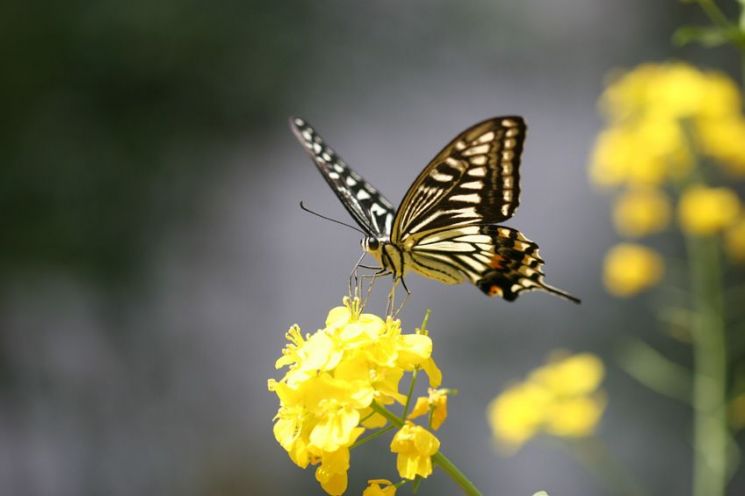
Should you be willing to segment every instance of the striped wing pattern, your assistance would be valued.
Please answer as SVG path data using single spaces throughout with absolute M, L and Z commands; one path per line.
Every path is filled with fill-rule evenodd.
M 361 227 L 371 236 L 395 246 L 404 254 L 401 270 L 392 270 L 396 279 L 409 269 L 448 285 L 469 281 L 487 294 L 513 302 L 522 291 L 543 290 L 578 303 L 578 298 L 545 283 L 542 260 L 537 245 L 518 231 L 498 224 L 512 217 L 519 204 L 519 166 L 527 126 L 519 116 L 505 116 L 486 120 L 467 129 L 450 142 L 422 171 L 406 193 L 398 211 L 377 191 L 346 165 L 332 149 L 328 147 L 308 123 L 298 118 L 291 119 L 291 127 L 308 152 L 331 187 Z
M 395 219 L 391 240 L 405 242 L 407 237 L 430 230 L 475 223 L 489 224 L 501 222 L 512 217 L 519 204 L 519 166 L 526 127 L 521 117 L 509 116 L 490 119 L 475 125 L 460 134 L 439 153 L 420 174 L 405 195 Z
M 447 284 L 456 284 L 467 280 L 476 286 L 489 296 L 499 296 L 509 301 L 515 300 L 521 291 L 544 290 L 577 302 L 576 298 L 545 283 L 543 269 L 543 261 L 540 256 L 538 246 L 518 231 L 510 228 L 496 225 L 470 225 L 432 232 L 420 238 L 419 242 L 413 246 L 410 252 L 411 268 L 425 276 Z
M 311 125 L 302 119 L 294 117 L 290 119 L 290 127 L 311 157 L 326 181 L 355 220 L 368 235 L 378 238 L 388 237 L 391 231 L 395 210 L 393 206 L 381 193 L 347 165 L 332 148 L 328 146 Z

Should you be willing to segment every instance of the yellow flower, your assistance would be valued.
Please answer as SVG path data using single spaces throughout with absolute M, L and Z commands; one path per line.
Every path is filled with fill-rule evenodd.
M 724 246 L 727 254 L 732 261 L 739 263 L 745 263 L 745 218 L 740 218 L 737 222 L 725 232 L 724 241 Z
M 604 394 L 598 390 L 604 374 L 602 362 L 594 355 L 587 353 L 557 358 L 557 354 L 545 365 L 532 372 L 525 381 L 512 386 L 494 399 L 490 404 L 487 411 L 487 417 L 495 437 L 501 445 L 509 450 L 516 449 L 540 432 L 565 437 L 587 436 L 593 432 L 599 421 L 605 408 Z
M 560 355 L 550 360 L 548 364 L 533 371 L 529 377 L 532 382 L 543 385 L 548 389 L 559 395 L 581 395 L 590 393 L 598 388 L 604 378 L 604 367 L 602 361 L 595 355 L 588 353 L 581 353 L 570 356 Z
M 268 389 L 276 394 L 280 403 L 273 430 L 276 440 L 288 453 L 291 460 L 299 466 L 317 465 L 316 478 L 325 492 L 334 495 L 342 494 L 347 489 L 347 473 L 349 466 L 349 449 L 367 429 L 385 425 L 385 419 L 371 411 L 373 401 L 383 404 L 405 401 L 406 397 L 397 391 L 404 373 L 421 367 L 430 378 L 430 385 L 440 384 L 441 374 L 432 358 L 432 339 L 423 333 L 402 334 L 399 321 L 362 313 L 358 300 L 345 299 L 345 305 L 331 310 L 326 318 L 326 327 L 310 335 L 303 336 L 298 326 L 294 326 L 285 334 L 288 342 L 276 364 L 276 368 L 289 367 L 280 380 L 268 379 Z
M 729 172 L 741 175 L 745 173 L 745 118 L 742 114 L 742 102 L 738 87 L 732 79 L 720 72 L 703 71 L 684 63 L 644 64 L 618 77 L 606 90 L 600 100 L 600 104 L 609 121 L 609 127 L 599 134 L 592 156 L 590 174 L 595 183 L 606 186 L 627 185 L 656 185 L 666 180 L 684 177 L 693 164 L 691 153 L 693 141 L 701 152 L 715 159 Z
M 657 189 L 647 188 L 637 188 L 626 192 L 617 199 L 613 214 L 615 224 L 618 231 L 624 235 L 634 237 L 644 236 L 664 229 L 669 223 L 671 209 L 669 200 L 663 192 Z
M 617 78 L 606 90 L 601 99 L 601 106 L 611 120 L 616 122 L 636 118 L 642 115 L 652 113 L 662 117 L 679 120 L 689 118 L 727 116 L 739 111 L 741 104 L 738 88 L 729 77 L 719 72 L 704 72 L 686 63 L 675 62 L 659 64 L 643 64 Z
M 737 195 L 733 190 L 726 188 L 692 187 L 687 189 L 682 193 L 679 206 L 678 215 L 681 228 L 684 232 L 694 235 L 712 235 L 735 223 L 740 211 L 740 204 Z
M 444 389 L 438 389 L 430 388 L 428 392 L 428 397 L 419 397 L 412 411 L 408 417 L 412 419 L 427 413 L 432 412 L 431 419 L 431 427 L 437 431 L 447 417 L 447 408 L 448 390 Z
M 317 480 L 328 494 L 335 496 L 341 495 L 346 491 L 348 483 L 347 475 L 347 471 L 349 467 L 350 459 L 349 451 L 346 447 L 333 452 L 324 453 L 321 458 L 321 465 L 317 468 L 315 476 Z
M 605 408 L 605 400 L 601 395 L 594 397 L 577 397 L 558 400 L 553 403 L 547 415 L 546 426 L 546 431 L 550 434 L 563 437 L 583 437 L 592 434 Z
M 372 480 L 368 481 L 368 486 L 363 492 L 363 496 L 395 496 L 396 492 L 396 486 L 391 483 L 390 481 L 382 479 Z
M 736 176 L 741 176 L 745 175 L 745 128 L 745 119 L 741 115 L 729 118 L 719 119 L 706 119 L 698 122 L 696 128 L 699 147 L 703 153 L 713 158 L 729 173 Z
M 676 122 L 664 119 L 646 118 L 631 125 L 617 125 L 601 132 L 597 139 L 592 155 L 590 172 L 592 180 L 597 184 L 603 186 L 615 186 L 626 184 L 641 186 L 655 186 L 666 180 L 683 177 L 690 169 L 692 161 L 683 133 Z
M 397 454 L 397 468 L 399 475 L 403 478 L 413 480 L 417 475 L 426 478 L 432 473 L 432 464 L 431 457 L 439 450 L 440 442 L 432 433 L 420 426 L 407 421 L 395 435 L 390 446 L 392 452 Z
M 612 248 L 606 256 L 604 264 L 604 282 L 606 287 L 611 294 L 624 297 L 633 295 L 658 283 L 664 272 L 664 263 L 662 257 L 652 250 L 641 245 L 626 243 L 622 243 Z
M 515 449 L 534 436 L 538 432 L 545 421 L 548 406 L 552 403 L 552 393 L 544 387 L 530 382 L 524 382 L 509 388 L 490 402 L 487 411 L 487 418 L 492 429 L 494 435 L 507 449 Z

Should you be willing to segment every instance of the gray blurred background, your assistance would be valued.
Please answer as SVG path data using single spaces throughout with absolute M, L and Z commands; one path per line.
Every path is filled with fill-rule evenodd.
M 287 128 L 288 114 L 307 118 L 352 166 L 396 203 L 425 163 L 457 133 L 478 120 L 501 114 L 523 114 L 530 128 L 522 168 L 522 206 L 510 223 L 542 246 L 549 282 L 584 298 L 580 307 L 543 294 L 526 294 L 513 304 L 486 298 L 475 287 L 448 287 L 413 276 L 408 281 L 414 293 L 401 318 L 410 330 L 431 306 L 430 326 L 446 385 L 460 390 L 440 435 L 444 450 L 489 495 L 527 495 L 544 488 L 553 496 L 609 494 L 557 444 L 540 437 L 509 459 L 497 454 L 488 435 L 484 407 L 504 386 L 536 366 L 556 347 L 599 353 L 608 364 L 609 407 L 599 431 L 611 451 L 655 494 L 686 494 L 690 487 L 690 414 L 686 407 L 644 389 L 614 365 L 614 350 L 622 336 L 641 336 L 684 363 L 690 360 L 685 346 L 661 336 L 647 297 L 624 302 L 605 295 L 599 272 L 604 251 L 617 239 L 609 222 L 608 198 L 591 188 L 586 177 L 587 156 L 602 121 L 595 108 L 608 71 L 650 60 L 681 58 L 736 71 L 734 52 L 672 48 L 669 35 L 681 22 L 701 21 L 695 8 L 675 2 L 569 0 L 505 2 L 390 1 L 356 2 L 153 1 L 36 3 L 13 0 L 0 10 L 0 495 L 198 495 L 321 494 L 312 471 L 296 468 L 273 438 L 271 427 L 278 400 L 265 389 L 289 326 L 297 321 L 307 332 L 317 329 L 345 292 L 347 276 L 359 253 L 358 234 L 301 212 L 298 202 L 345 221 L 349 218 Z M 360 494 L 366 478 L 396 478 L 394 457 L 383 440 L 353 451 L 349 494 Z M 452 495 L 459 491 L 438 471 L 419 494 Z M 388 282 L 380 285 L 369 310 L 381 313 Z M 745 492 L 745 478 L 737 476 L 730 494 Z M 678 241 L 661 239 L 674 252 Z

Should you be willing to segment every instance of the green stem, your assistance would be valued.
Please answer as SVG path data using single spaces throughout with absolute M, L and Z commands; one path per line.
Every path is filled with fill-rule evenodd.
M 565 441 L 561 443 L 577 460 L 583 467 L 596 476 L 598 480 L 602 482 L 610 492 L 622 496 L 645 496 L 649 493 L 633 478 L 619 461 L 611 455 L 604 443 L 594 437 L 590 437 L 571 441 Z
M 406 399 L 403 412 L 403 418 L 406 419 L 408 415 L 411 402 L 411 399 L 413 395 L 416 383 L 418 368 L 415 368 L 412 373 L 412 375 Z
M 693 302 L 696 315 L 692 323 L 692 331 L 695 371 L 693 389 L 694 423 L 694 467 L 693 474 L 694 496 L 724 496 L 727 477 L 727 446 L 726 399 L 726 368 L 727 364 L 721 265 L 719 245 L 715 237 L 698 237 L 690 235 L 687 239 Z
M 381 436 L 395 428 L 396 427 L 392 425 L 390 425 L 377 431 L 363 438 L 358 440 L 350 446 L 350 450 L 360 446 Z
M 722 28 L 727 28 L 731 27 L 731 23 L 724 14 L 719 8 L 713 0 L 697 0 L 700 6 L 712 23 Z
M 482 496 L 482 493 L 476 487 L 455 464 L 439 450 L 432 458 L 433 463 L 438 466 L 452 478 L 463 490 L 468 496 Z M 404 421 L 383 406 L 373 401 L 371 406 L 376 412 L 384 416 L 394 425 L 400 428 L 404 425 Z

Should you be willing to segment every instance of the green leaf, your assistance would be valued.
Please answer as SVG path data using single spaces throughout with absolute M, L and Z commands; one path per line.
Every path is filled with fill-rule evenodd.
M 692 392 L 692 374 L 688 369 L 670 360 L 648 344 L 636 338 L 626 338 L 617 349 L 617 357 L 620 367 L 627 373 L 639 382 L 655 392 L 684 402 L 689 404 Z
M 693 42 L 696 42 L 708 47 L 720 46 L 728 41 L 731 37 L 731 33 L 721 28 L 717 27 L 687 26 L 682 26 L 675 31 L 672 37 L 673 43 L 679 46 L 683 46 Z

